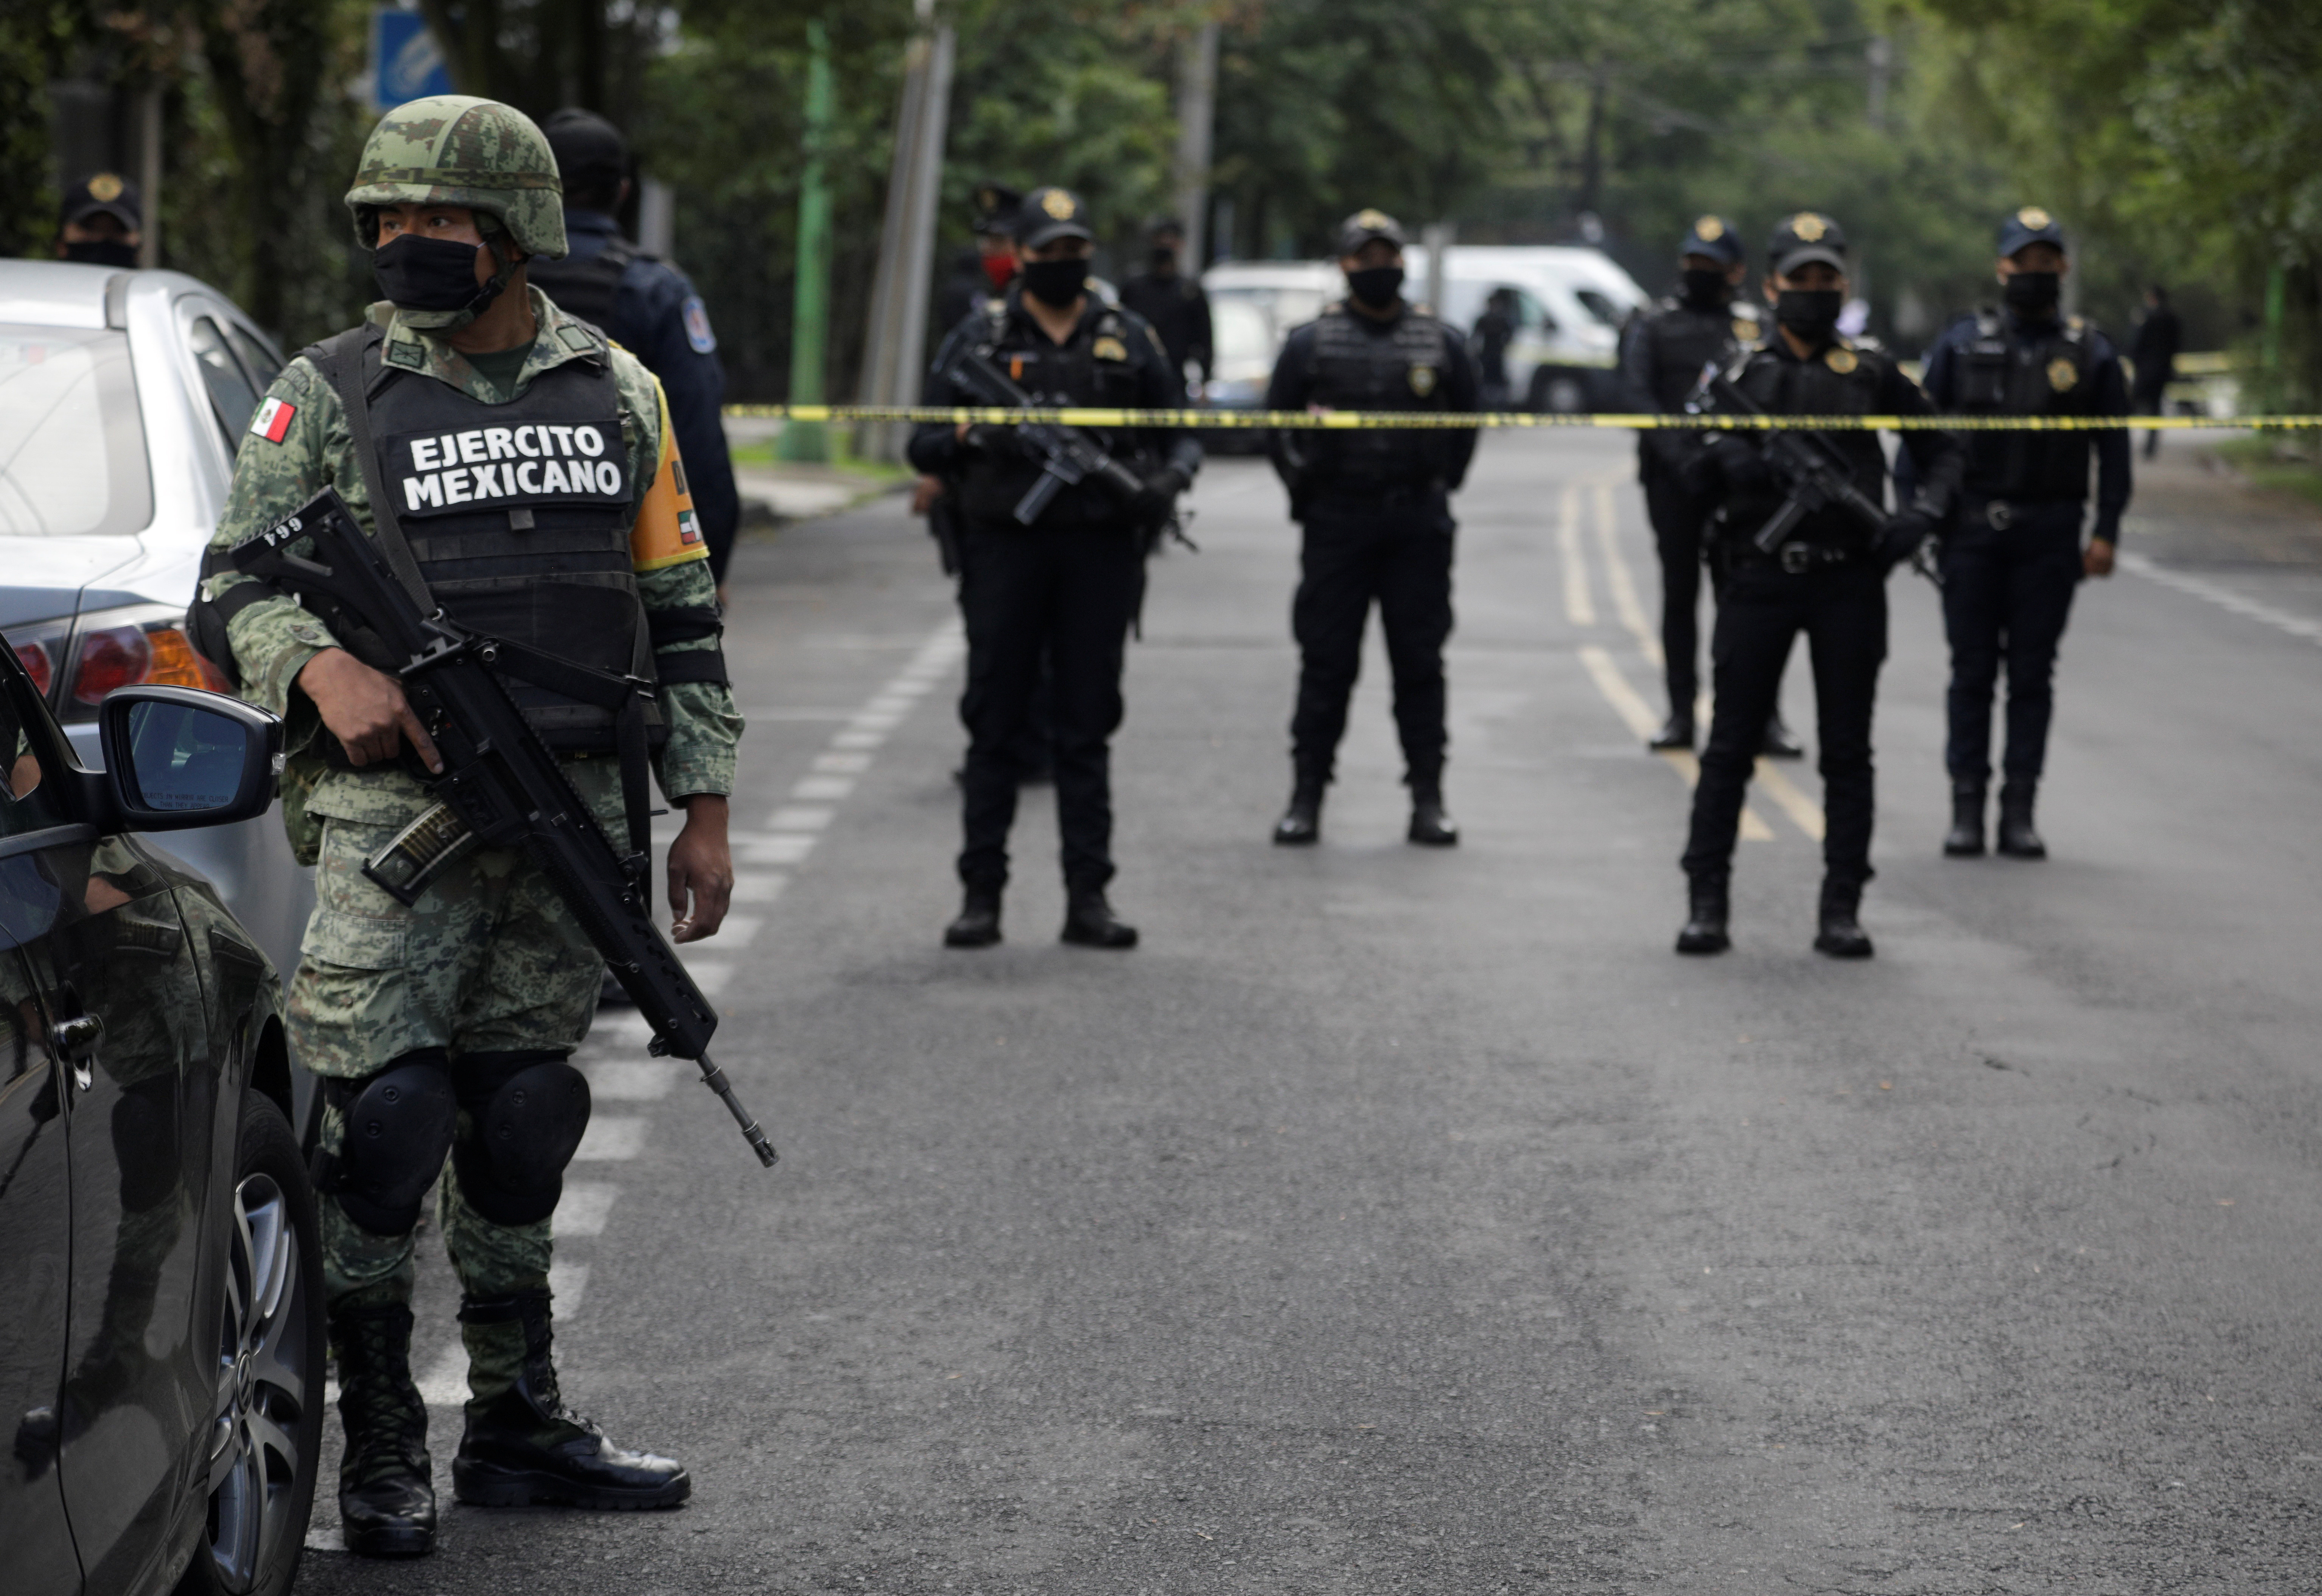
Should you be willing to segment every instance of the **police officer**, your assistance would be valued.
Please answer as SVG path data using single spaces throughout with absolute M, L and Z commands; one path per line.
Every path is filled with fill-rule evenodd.
M 60 208 L 60 223 L 55 255 L 60 260 L 130 269 L 137 268 L 142 237 L 142 210 L 137 187 L 114 173 L 100 172 L 67 191 Z
M 1705 365 L 1729 366 L 1742 350 L 1754 345 L 1762 333 L 1756 307 L 1736 299 L 1748 269 L 1740 236 L 1724 219 L 1713 214 L 1698 218 L 1680 244 L 1681 290 L 1629 324 L 1621 359 L 1630 403 L 1641 412 L 1678 413 L 1694 392 Z M 1687 463 L 1704 443 L 1699 434 L 1677 431 L 1643 431 L 1639 436 L 1639 474 L 1662 570 L 1661 637 L 1670 716 L 1648 745 L 1655 751 L 1690 750 L 1695 746 L 1698 643 L 1697 607 L 1704 559 L 1704 531 L 1714 506 L 1687 486 Z M 1771 758 L 1798 758 L 1804 753 L 1780 720 L 1778 707 L 1768 721 L 1761 752 Z M 1723 579 L 1712 570 L 1713 592 Z
M 1947 756 L 1954 814 L 1943 852 L 1952 858 L 1983 855 L 1995 685 L 2004 661 L 2007 687 L 1997 850 L 2005 856 L 2037 860 L 2047 852 L 2034 825 L 2034 804 L 2052 709 L 2052 671 L 2079 581 L 2109 574 L 2131 487 L 2132 449 L 2128 432 L 1967 432 L 1963 492 L 1943 548 L 1943 606 L 1952 656 Z M 2061 310 L 2061 285 L 2069 263 L 2063 232 L 2049 211 L 2028 205 L 2009 214 L 1999 227 L 1997 270 L 2004 304 L 1955 322 L 1929 351 L 1925 390 L 1941 409 L 1969 415 L 2127 416 L 2131 406 L 2118 356 L 2104 334 Z M 2093 528 L 2083 546 L 2092 444 L 2098 477 Z
M 740 505 L 720 414 L 726 381 L 705 305 L 684 273 L 622 236 L 616 216 L 630 196 L 630 151 L 617 127 L 592 112 L 568 108 L 552 114 L 543 127 L 562 175 L 568 254 L 532 263 L 532 281 L 568 313 L 592 324 L 639 360 L 663 384 L 714 576 L 722 590 L 739 524 Z
M 1058 491 L 1028 526 L 1014 515 L 1044 472 L 1014 428 L 926 424 L 915 432 L 909 452 L 916 469 L 955 481 L 961 521 L 961 595 L 970 655 L 960 713 L 971 736 L 963 783 L 962 911 L 945 931 L 946 946 L 981 947 L 998 943 L 1019 771 L 1014 751 L 1033 700 L 1045 652 L 1054 674 L 1053 769 L 1067 903 L 1064 942 L 1116 950 L 1135 946 L 1138 932 L 1114 917 L 1104 891 L 1113 874 L 1108 740 L 1121 720 L 1120 677 L 1127 635 L 1142 595 L 1147 541 L 1200 466 L 1200 448 L 1192 433 L 1090 432 L 1086 436 L 1143 482 L 1127 497 L 1094 476 Z M 949 407 L 983 402 L 950 378 L 955 358 L 970 353 L 995 366 L 1038 401 L 1068 406 L 1173 407 L 1183 391 L 1148 324 L 1132 312 L 1099 302 L 1086 288 L 1092 241 L 1083 202 L 1063 187 L 1041 187 L 1025 196 L 1013 228 L 1019 273 L 1002 297 L 962 321 L 939 351 L 924 402 Z
M 1278 845 L 1308 845 L 1320 840 L 1320 813 L 1358 670 L 1362 639 L 1371 606 L 1378 606 L 1393 673 L 1394 704 L 1412 807 L 1407 839 L 1421 845 L 1454 846 L 1459 833 L 1443 804 L 1441 782 L 1447 741 L 1442 650 L 1452 626 L 1450 583 L 1455 527 L 1448 497 L 1461 486 L 1477 441 L 1472 427 L 1421 430 L 1278 431 L 1268 446 L 1290 494 L 1292 517 L 1303 524 L 1302 576 L 1292 615 L 1303 663 L 1292 728 L 1294 793 L 1272 835 Z M 1288 337 L 1270 382 L 1267 408 L 1472 413 L 1478 407 L 1477 378 L 1463 337 L 1402 297 L 1403 232 L 1391 216 L 1366 208 L 1341 224 L 1337 254 L 1349 293 Z
M 566 250 L 554 157 L 535 124 L 506 105 L 444 95 L 394 109 L 370 136 L 346 200 L 385 296 L 360 326 L 307 349 L 285 367 L 253 420 L 208 562 L 199 630 L 219 622 L 241 692 L 288 719 L 284 807 L 296 853 L 317 865 L 316 904 L 288 999 L 294 1052 L 325 1083 L 320 1172 L 325 1289 L 346 1437 L 338 1498 L 349 1550 L 376 1556 L 426 1553 L 436 1528 L 424 1404 L 409 1373 L 414 1227 L 442 1172 L 438 1217 L 459 1281 L 471 1397 L 451 1476 L 462 1501 L 626 1509 L 673 1506 L 691 1484 L 677 1462 L 622 1448 L 564 1407 L 552 1355 L 550 1218 L 588 1113 L 587 1082 L 567 1061 L 594 1017 L 603 962 L 540 870 L 517 850 L 474 851 L 407 908 L 364 877 L 361 866 L 432 802 L 412 769 L 436 757 L 394 679 L 365 665 L 292 598 L 233 570 L 224 551 L 334 485 L 373 537 L 402 539 L 437 601 L 469 625 L 557 654 L 585 674 L 658 676 L 654 771 L 685 820 L 665 866 L 678 942 L 715 932 L 732 889 L 726 814 L 741 724 L 726 683 L 711 571 L 684 488 L 670 411 L 651 372 L 527 283 L 527 265 Z M 519 682 L 512 688 L 608 833 L 637 839 L 645 789 L 626 796 L 621 715 Z
M 1730 868 L 1745 789 L 1785 661 L 1799 632 L 1806 634 L 1815 689 L 1819 766 L 1824 787 L 1824 871 L 1815 949 L 1836 958 L 1870 957 L 1874 947 L 1858 921 L 1860 893 L 1872 874 L 1869 858 L 1874 802 L 1870 732 L 1877 677 L 1887 651 L 1888 614 L 1884 582 L 1890 569 L 1929 537 L 1956 489 L 1961 457 L 1956 439 L 1937 431 L 1903 433 L 1922 487 L 1879 540 L 1836 509 L 1807 515 L 1770 554 L 1760 552 L 1752 537 L 1778 510 L 1787 490 L 1768 467 L 1759 442 L 1740 433 L 1711 435 L 1691 478 L 1715 510 L 1717 554 L 1729 564 L 1712 636 L 1714 712 L 1682 862 L 1690 887 L 1690 916 L 1676 944 L 1679 953 L 1714 953 L 1727 948 Z M 1772 233 L 1767 287 L 1776 328 L 1732 368 L 1733 381 L 1760 408 L 1773 415 L 1927 415 L 1933 406 L 1884 352 L 1851 342 L 1836 327 L 1847 290 L 1845 237 L 1834 219 L 1808 211 L 1784 219 Z M 1846 458 L 1856 488 L 1883 503 L 1887 468 L 1877 434 L 1859 430 L 1824 434 Z
M 1147 270 L 1129 279 L 1120 290 L 1120 303 L 1149 322 L 1179 379 L 1180 396 L 1187 391 L 1189 366 L 1195 372 L 1193 382 L 1206 383 L 1212 369 L 1213 338 L 1211 306 L 1196 270 L 1190 274 L 1183 269 L 1180 259 L 1185 240 L 1182 224 L 1171 218 L 1156 223 L 1149 233 Z
M 938 296 L 935 326 L 945 334 L 987 301 L 1003 293 L 1016 273 L 1012 235 L 1015 218 L 1023 198 L 1018 191 L 992 181 L 979 185 L 974 193 L 972 225 L 975 246 L 962 254 Z

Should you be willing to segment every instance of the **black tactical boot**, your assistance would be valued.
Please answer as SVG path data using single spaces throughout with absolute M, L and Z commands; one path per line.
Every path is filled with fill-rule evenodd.
M 1696 725 L 1691 715 L 1673 713 L 1648 743 L 1649 750 L 1655 752 L 1693 750 L 1696 741 Z
M 1445 808 L 1439 786 L 1433 783 L 1413 782 L 1412 787 L 1412 809 L 1406 839 L 1413 844 L 1433 847 L 1451 847 L 1457 845 L 1459 836 L 1458 825 Z
M 1067 914 L 1061 934 L 1061 941 L 1074 945 L 1117 950 L 1133 949 L 1138 943 L 1138 929 L 1115 918 L 1102 888 L 1069 888 Z
M 1296 783 L 1287 807 L 1273 830 L 1272 840 L 1275 845 L 1294 846 L 1312 845 L 1320 841 L 1320 813 L 1324 791 L 1320 783 L 1310 783 L 1302 780 Z
M 1795 738 L 1777 713 L 1769 717 L 1763 736 L 1760 752 L 1763 757 L 1782 760 L 1796 760 L 1804 758 L 1805 750 Z
M 1822 891 L 1819 916 L 1819 930 L 1814 944 L 1816 951 L 1838 959 L 1867 959 L 1874 954 L 1873 944 L 1858 922 L 1861 888 L 1858 885 L 1842 885 L 1825 880 Z
M 997 889 L 969 888 L 965 892 L 961 914 L 945 928 L 944 945 L 954 948 L 983 948 L 1001 942 L 1001 894 Z
M 1955 781 L 1952 789 L 1952 821 L 1943 844 L 1943 855 L 1957 858 L 1982 857 L 1986 851 L 1983 816 L 1988 789 L 1983 781 Z
M 2000 795 L 1997 852 L 2005 857 L 2031 860 L 2044 859 L 2048 852 L 2033 822 L 2037 783 L 2027 780 L 2005 781 Z
M 549 1294 L 538 1290 L 495 1299 L 463 1298 L 460 1315 L 472 1358 L 501 1362 L 521 1344 L 519 1371 L 514 1382 L 493 1395 L 467 1402 L 465 1431 L 452 1466 L 455 1496 L 463 1503 L 483 1506 L 561 1505 L 604 1510 L 674 1508 L 690 1496 L 690 1475 L 674 1460 L 621 1448 L 562 1403 L 551 1353 L 552 1333 Z
M 1689 884 L 1689 916 L 1676 942 L 1676 951 L 1682 954 L 1713 954 L 1727 951 L 1731 944 L 1728 932 L 1729 908 L 1729 883 L 1725 876 L 1694 878 Z
M 426 1411 L 409 1372 L 408 1354 L 413 1318 L 407 1305 L 334 1309 L 329 1315 L 329 1336 L 336 1354 L 340 1391 L 338 1406 L 346 1437 L 337 1493 L 345 1544 L 350 1553 L 372 1557 L 422 1556 L 432 1550 L 437 1519 L 431 1462 L 425 1445 Z

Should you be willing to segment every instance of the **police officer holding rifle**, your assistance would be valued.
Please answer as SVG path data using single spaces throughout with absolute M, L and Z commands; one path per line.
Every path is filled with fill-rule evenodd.
M 1961 463 L 1958 441 L 1941 431 L 1903 432 L 1921 486 L 1915 497 L 1891 516 L 1884 508 L 1886 461 L 1874 433 L 1737 432 L 1713 433 L 1694 466 L 1690 485 L 1715 503 L 1717 555 L 1727 568 L 1711 647 L 1714 707 L 1682 862 L 1689 882 L 1690 914 L 1676 944 L 1679 953 L 1716 953 L 1728 948 L 1730 871 L 1745 790 L 1787 657 L 1798 633 L 1806 634 L 1816 697 L 1820 772 L 1824 785 L 1824 862 L 1815 949 L 1836 958 L 1870 957 L 1873 944 L 1858 922 L 1860 894 L 1868 880 L 1874 802 L 1870 732 L 1877 677 L 1887 651 L 1886 575 L 1930 538 L 1955 492 Z M 1774 415 L 1930 415 L 1933 406 L 1882 351 L 1855 346 L 1836 330 L 1847 287 L 1845 237 L 1833 219 L 1807 211 L 1780 222 L 1771 236 L 1767 288 L 1776 331 L 1696 402 L 1703 411 Z
M 425 1409 L 409 1372 L 414 1227 L 431 1189 L 457 1276 L 471 1396 L 452 1480 L 463 1502 L 626 1509 L 674 1506 L 690 1493 L 688 1473 L 673 1460 L 621 1448 L 563 1406 L 551 1350 L 551 1216 L 589 1114 L 587 1081 L 566 1061 L 590 1028 L 608 954 L 599 944 L 610 902 L 641 921 L 648 764 L 686 821 L 665 862 L 676 941 L 714 934 L 732 890 L 726 816 L 741 725 L 725 677 L 713 582 L 659 385 L 638 362 L 527 285 L 526 261 L 565 251 L 556 162 L 538 128 L 510 106 L 447 95 L 390 111 L 370 138 L 346 200 L 385 296 L 361 326 L 306 350 L 284 369 L 251 422 L 197 606 L 197 635 L 234 671 L 243 694 L 288 718 L 283 805 L 296 852 L 317 865 L 317 904 L 288 996 L 295 1053 L 325 1080 L 319 1173 L 328 1312 L 346 1441 L 338 1499 L 349 1550 L 382 1557 L 425 1554 L 435 1532 Z M 522 748 L 476 760 L 474 725 L 440 750 L 414 707 L 442 702 L 435 675 L 391 675 L 353 652 L 386 657 L 353 615 L 342 635 L 261 570 L 303 546 L 286 517 L 338 514 L 334 492 L 407 587 L 463 629 L 506 641 L 460 667 L 495 661 L 531 734 L 533 794 L 585 804 L 564 838 L 622 839 L 628 897 L 572 890 L 589 851 L 568 846 L 555 872 L 537 846 L 457 845 L 459 825 L 484 810 L 439 807 L 434 780 L 501 782 Z
M 971 426 L 936 422 L 918 427 L 909 451 L 914 468 L 955 483 L 961 524 L 958 560 L 969 656 L 961 714 L 971 736 L 963 784 L 962 911 L 945 931 L 946 946 L 976 949 L 998 943 L 1020 767 L 1014 752 L 1031 711 L 1045 652 L 1053 673 L 1053 767 L 1067 907 L 1061 939 L 1081 946 L 1133 948 L 1138 934 L 1114 916 L 1104 890 L 1113 876 L 1109 741 L 1124 713 L 1120 685 L 1128 634 L 1141 602 L 1147 555 L 1200 464 L 1200 446 L 1192 433 L 1080 429 L 1047 424 Z M 1184 388 L 1145 320 L 1098 300 L 1086 291 L 1092 237 L 1083 201 L 1062 187 L 1041 187 L 1024 197 L 1013 227 L 1019 274 L 1001 297 L 964 318 L 939 351 L 925 397 L 928 406 L 1178 408 Z

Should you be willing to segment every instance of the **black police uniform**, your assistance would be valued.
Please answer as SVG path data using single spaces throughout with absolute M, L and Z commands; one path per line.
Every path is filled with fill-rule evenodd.
M 1452 627 L 1451 579 L 1455 529 L 1448 497 L 1461 486 L 1477 441 L 1472 427 L 1420 430 L 1284 431 L 1268 442 L 1303 533 L 1293 621 L 1303 664 L 1292 727 L 1294 811 L 1275 834 L 1283 842 L 1311 842 L 1322 792 L 1332 778 L 1370 607 L 1378 606 L 1393 674 L 1394 705 L 1414 809 L 1413 840 L 1449 843 L 1457 835 L 1440 809 L 1447 741 L 1442 650 Z M 1267 408 L 1472 413 L 1478 407 L 1477 382 L 1464 338 L 1434 317 L 1397 298 L 1386 319 L 1367 315 L 1343 300 L 1290 333 L 1269 385 Z M 1367 241 L 1351 223 L 1340 253 L 1353 254 Z M 1402 242 L 1389 219 L 1367 234 Z M 1303 834 L 1288 834 L 1290 819 L 1304 811 Z
M 1704 534 L 1715 502 L 1687 485 L 1686 463 L 1702 444 L 1697 434 L 1645 430 L 1639 435 L 1639 476 L 1656 542 L 1662 578 L 1661 639 L 1670 717 L 1654 745 L 1691 748 L 1699 685 L 1697 606 L 1704 562 Z M 1732 287 L 1722 279 L 1693 294 L 1666 298 L 1627 328 L 1621 353 L 1629 401 L 1641 412 L 1681 412 L 1709 364 L 1723 369 L 1761 335 L 1755 308 L 1734 303 Z M 1744 259 L 1738 236 L 1722 218 L 1704 215 L 1681 243 L 1680 255 L 1701 255 L 1731 268 Z M 1779 752 L 1795 752 L 1785 736 L 1777 739 Z M 1712 570 L 1713 595 L 1723 579 Z
M 963 780 L 964 840 L 957 868 L 969 901 L 961 924 L 988 913 L 989 934 L 946 935 L 957 946 L 998 940 L 998 899 L 1010 873 L 1007 841 L 1017 803 L 1019 768 L 1012 752 L 1030 709 L 1045 652 L 1054 670 L 1054 773 L 1071 940 L 1129 946 L 1135 934 L 1111 921 L 1102 893 L 1113 874 L 1108 741 L 1123 716 L 1120 680 L 1127 634 L 1142 597 L 1152 506 L 1125 506 L 1094 479 L 1060 490 L 1030 527 L 1017 523 L 1013 510 L 1043 473 L 1039 461 L 1016 444 L 1012 429 L 983 427 L 961 440 L 951 424 L 925 424 L 915 432 L 909 451 L 914 467 L 956 482 L 962 520 L 961 597 L 969 648 L 967 682 L 960 710 L 971 738 Z M 1031 318 L 1019 280 L 991 310 L 969 316 L 946 341 L 927 388 L 925 403 L 949 407 L 983 403 L 946 376 L 957 350 L 976 349 L 1038 400 L 1070 406 L 1171 407 L 1182 402 L 1160 347 L 1142 318 L 1089 296 L 1074 330 L 1060 346 Z M 1086 435 L 1147 479 L 1180 488 L 1200 466 L 1200 445 L 1190 433 L 1091 432 Z M 1026 199 L 1028 215 L 1062 190 L 1039 189 Z M 1101 930 L 1111 924 L 1128 937 L 1076 934 Z
M 1679 951 L 1713 953 L 1723 947 L 1727 885 L 1745 789 L 1786 660 L 1798 634 L 1805 634 L 1815 681 L 1825 823 L 1821 949 L 1856 957 L 1872 951 L 1855 921 L 1861 889 L 1873 876 L 1869 857 L 1874 807 L 1871 726 L 1878 673 L 1887 652 L 1886 577 L 1901 548 L 1880 548 L 1858 524 L 1836 509 L 1806 515 L 1770 556 L 1756 550 L 1752 536 L 1776 512 L 1785 497 L 1751 439 L 1734 433 L 1715 437 L 1696 478 L 1717 505 L 1716 555 L 1728 568 L 1711 644 L 1714 707 L 1681 863 L 1693 887 L 1693 915 Z M 1802 360 L 1777 330 L 1733 368 L 1734 382 L 1760 409 L 1774 415 L 1929 415 L 1933 405 L 1884 352 L 1833 336 Z M 1961 449 L 1950 433 L 1915 430 L 1901 434 L 1923 485 L 1898 529 L 1931 530 L 1957 485 Z M 1769 251 L 1779 271 L 1815 259 L 1842 262 L 1844 244 L 1834 223 L 1808 214 L 1784 222 Z M 1848 461 L 1856 487 L 1883 503 L 1888 466 L 1875 433 L 1825 433 Z
M 1946 762 L 1953 787 L 1955 823 L 1945 851 L 1956 856 L 1981 854 L 1996 681 L 2004 661 L 2007 682 L 2000 851 L 2031 858 L 2045 853 L 2031 820 L 2052 711 L 2052 665 L 2083 570 L 2081 537 L 2094 452 L 2098 488 L 2093 538 L 2116 544 L 2131 488 L 2131 445 L 2127 432 L 1975 432 L 1965 433 L 1966 463 L 1958 514 L 1943 536 L 1944 612 L 1952 655 Z M 2103 333 L 2052 308 L 2045 313 L 1988 309 L 1953 324 L 1932 347 L 1925 366 L 1925 390 L 1940 409 L 1970 415 L 2126 416 L 2131 408 L 2120 361 Z M 2061 243 L 2061 234 L 2044 211 L 2025 210 L 2008 219 L 1999 241 L 2007 257 L 2034 242 Z
M 1198 278 L 1173 269 L 1149 270 L 1129 280 L 1120 289 L 1120 304 L 1148 321 L 1160 342 L 1173 371 L 1180 374 L 1178 390 L 1184 392 L 1184 370 L 1188 364 L 1195 366 L 1202 381 L 1207 381 L 1212 366 L 1213 337 L 1211 306 Z

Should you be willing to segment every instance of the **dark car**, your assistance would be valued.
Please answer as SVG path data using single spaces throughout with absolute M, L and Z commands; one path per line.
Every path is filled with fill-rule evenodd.
M 14 1596 L 287 1591 L 295 1574 L 314 1491 L 324 1405 L 325 1340 L 316 1208 L 291 1120 L 291 1078 L 279 976 L 210 885 L 135 834 L 217 825 L 262 815 L 273 799 L 282 732 L 274 717 L 233 698 L 186 688 L 136 686 L 113 692 L 97 712 L 105 771 L 87 771 L 14 652 L 0 650 L 0 1586 Z

